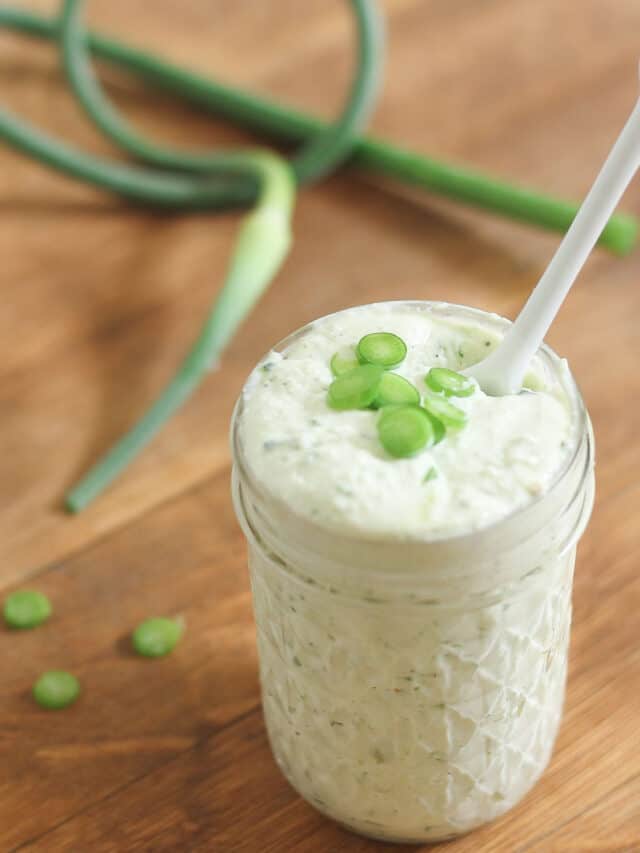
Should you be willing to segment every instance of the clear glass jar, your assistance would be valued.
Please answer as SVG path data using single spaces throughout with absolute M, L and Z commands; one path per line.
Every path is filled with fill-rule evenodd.
M 436 841 L 464 833 L 505 813 L 528 792 L 548 764 L 560 721 L 564 699 L 571 614 L 571 592 L 576 546 L 590 516 L 594 493 L 592 430 L 582 400 L 564 363 L 546 347 L 538 358 L 561 380 L 573 402 L 578 438 L 574 453 L 547 492 L 507 518 L 480 531 L 451 538 L 427 541 L 374 541 L 337 535 L 303 518 L 259 487 L 247 466 L 238 430 L 243 402 L 237 404 L 233 429 L 233 494 L 237 514 L 248 542 L 264 713 L 274 757 L 292 786 L 314 807 L 353 831 L 376 838 L 404 842 Z M 451 308 L 504 329 L 504 320 L 469 309 Z M 275 347 L 282 351 L 304 328 Z

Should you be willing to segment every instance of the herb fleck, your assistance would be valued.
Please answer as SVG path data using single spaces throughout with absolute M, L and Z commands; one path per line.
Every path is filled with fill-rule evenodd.
M 423 479 L 423 483 L 427 483 L 437 478 L 438 476 L 438 472 L 435 466 L 431 466 L 426 473 Z
M 284 449 L 297 450 L 301 448 L 298 440 L 293 438 L 283 438 L 281 439 L 268 439 L 263 442 L 263 449 L 269 452 L 278 449 Z

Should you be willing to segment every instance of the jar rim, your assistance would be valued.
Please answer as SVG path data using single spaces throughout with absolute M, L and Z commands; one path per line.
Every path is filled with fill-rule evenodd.
M 250 480 L 252 490 L 260 500 L 268 500 L 279 506 L 283 512 L 295 519 L 297 524 L 308 533 L 315 533 L 314 538 L 323 534 L 342 541 L 345 545 L 378 547 L 385 546 L 453 547 L 458 548 L 468 547 L 472 541 L 495 537 L 519 520 L 523 520 L 529 515 L 535 515 L 540 506 L 554 493 L 575 465 L 582 448 L 585 434 L 591 446 L 589 419 L 579 387 L 565 360 L 544 342 L 536 355 L 561 383 L 572 405 L 572 415 L 576 417 L 574 447 L 554 476 L 548 488 L 522 506 L 482 527 L 459 533 L 418 537 L 411 535 L 400 536 L 360 534 L 355 531 L 342 531 L 314 521 L 280 500 L 276 494 L 263 487 L 252 477 L 241 443 L 239 426 L 242 414 L 244 386 L 235 405 L 231 425 L 231 443 L 234 462 L 241 479 Z M 319 323 L 337 315 L 360 308 L 379 307 L 407 307 L 460 319 L 481 319 L 503 329 L 511 325 L 511 321 L 500 315 L 467 305 L 431 300 L 387 300 L 379 302 L 355 305 L 319 317 L 297 329 L 275 344 L 269 351 L 283 351 Z

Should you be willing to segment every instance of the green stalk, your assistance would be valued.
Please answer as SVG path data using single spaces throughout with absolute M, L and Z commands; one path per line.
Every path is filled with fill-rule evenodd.
M 166 172 L 112 162 L 90 155 L 52 137 L 0 108 L 0 136 L 19 152 L 28 154 L 44 164 L 75 178 L 101 187 L 136 202 L 181 209 L 208 209 L 241 205 L 252 202 L 256 195 L 256 181 L 246 176 L 241 184 L 238 177 L 231 183 L 217 175 L 195 175 Z
M 436 160 L 371 137 L 361 137 L 355 141 L 351 162 L 356 166 L 495 213 L 552 230 L 567 231 L 580 205 L 511 184 L 459 166 Z M 286 142 L 306 142 L 328 128 L 325 123 L 301 112 L 257 96 L 213 81 L 93 32 L 89 37 L 89 45 L 96 55 L 138 74 L 149 82 L 246 127 Z M 35 37 L 56 39 L 60 22 L 24 11 L 0 7 L 0 24 Z M 619 255 L 627 253 L 635 246 L 639 222 L 633 217 L 617 213 L 610 219 L 599 240 L 600 245 Z
M 173 379 L 139 422 L 102 457 L 88 473 L 66 496 L 65 505 L 73 513 L 81 511 L 117 477 L 156 434 L 171 415 L 185 402 L 218 359 L 224 349 L 279 269 L 288 253 L 291 241 L 290 223 L 294 199 L 294 178 L 289 166 L 278 157 L 265 152 L 246 152 L 246 160 L 261 178 L 261 190 L 256 208 L 244 218 L 238 234 L 223 287 L 205 322 L 198 338 Z
M 136 131 L 108 101 L 93 71 L 87 51 L 88 43 L 82 19 L 83 0 L 64 0 L 58 32 L 64 69 L 72 90 L 88 115 L 103 132 L 135 157 L 158 168 L 178 170 L 172 177 L 178 180 L 186 173 L 195 172 L 199 178 L 191 188 L 193 200 L 200 201 L 202 183 L 213 203 L 247 201 L 247 189 L 257 201 L 253 212 L 243 219 L 223 287 L 194 345 L 169 385 L 138 423 L 124 436 L 65 497 L 68 510 L 79 512 L 120 473 L 194 391 L 207 371 L 211 368 L 281 266 L 291 243 L 290 224 L 297 177 L 309 180 L 320 177 L 340 163 L 349 152 L 353 135 L 366 119 L 374 100 L 378 83 L 382 40 L 374 0 L 351 0 L 358 37 L 356 72 L 342 113 L 323 133 L 306 144 L 289 165 L 281 157 L 266 151 L 191 153 L 158 147 Z M 60 145 L 32 130 L 25 139 L 44 162 L 60 161 Z M 156 194 L 158 174 L 138 170 L 132 185 L 125 174 L 122 183 L 128 193 L 146 190 L 143 179 Z M 89 160 L 89 168 L 96 184 L 110 188 L 114 174 L 112 164 Z M 67 170 L 77 168 L 71 155 L 66 158 Z M 211 178 L 224 182 L 211 188 Z

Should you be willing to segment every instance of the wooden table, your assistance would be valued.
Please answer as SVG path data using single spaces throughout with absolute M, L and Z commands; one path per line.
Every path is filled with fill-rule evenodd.
M 168 377 L 193 336 L 222 277 L 238 216 L 172 215 L 144 211 L 62 178 L 3 148 L 0 152 L 0 487 L 1 491 L 0 584 L 3 592 L 28 583 L 50 595 L 56 614 L 47 627 L 18 635 L 0 630 L 0 849 L 4 851 L 291 851 L 326 853 L 393 849 L 345 833 L 313 811 L 289 789 L 269 755 L 259 703 L 254 631 L 243 541 L 229 502 L 228 420 L 236 396 L 249 369 L 270 344 L 309 319 L 351 304 L 397 297 L 448 299 L 513 315 L 547 263 L 558 237 L 343 173 L 301 194 L 295 218 L 296 246 L 278 280 L 197 395 L 108 494 L 78 518 L 61 512 L 63 490 L 141 413 Z M 640 252 L 624 260 L 597 252 L 552 330 L 550 342 L 569 358 L 592 413 L 598 444 L 598 500 L 579 553 L 570 677 L 565 720 L 551 767 L 520 808 L 491 826 L 441 848 L 446 851 L 640 852 L 640 571 L 640 375 L 639 364 Z M 387 83 L 372 127 L 387 138 L 571 198 L 583 195 L 635 98 L 640 6 L 637 1 L 388 0 L 389 48 Z M 329 115 L 338 103 L 349 73 L 349 19 L 340 0 L 268 3 L 155 0 L 154 5 L 102 0 L 90 7 L 94 25 L 194 67 Z M 105 156 L 121 157 L 87 122 L 64 87 L 53 48 L 0 33 L 0 101 L 51 131 Z M 249 138 L 110 72 L 110 90 L 143 127 L 173 142 L 205 145 L 244 142 Z M 174 656 L 155 663 L 133 658 L 127 637 L 136 622 L 152 614 L 183 614 L 188 627 Z M 50 715 L 36 708 L 28 692 L 39 672 L 52 668 L 70 669 L 82 679 L 84 695 L 72 710 Z M 640 183 L 626 197 L 624 208 L 640 214 Z M 43 0 L 28 6 L 50 12 L 58 4 Z

